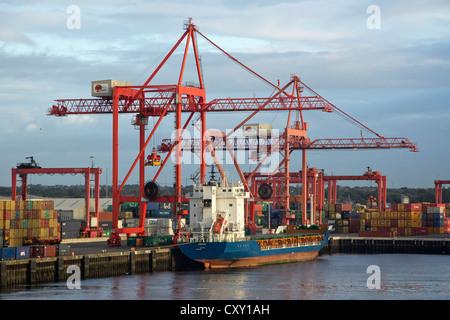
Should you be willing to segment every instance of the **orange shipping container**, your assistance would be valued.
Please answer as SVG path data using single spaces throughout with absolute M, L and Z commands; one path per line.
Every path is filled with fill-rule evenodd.
M 415 228 L 422 227 L 422 220 L 417 219 L 413 219 L 412 221 L 411 219 L 411 227 Z
M 99 214 L 98 218 L 99 222 L 106 221 L 112 221 L 112 212 L 99 212 Z
M 434 227 L 434 233 L 437 234 L 443 234 L 444 232 L 444 227 Z

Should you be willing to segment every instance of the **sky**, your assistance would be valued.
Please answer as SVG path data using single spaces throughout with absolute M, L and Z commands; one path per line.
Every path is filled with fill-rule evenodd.
M 31 155 L 43 167 L 87 167 L 93 165 L 102 168 L 101 184 L 111 184 L 112 170 L 112 115 L 91 114 L 56 117 L 45 115 L 56 99 L 91 98 L 90 83 L 94 80 L 114 79 L 142 85 L 183 33 L 183 23 L 190 17 L 201 32 L 238 60 L 271 82 L 285 84 L 295 75 L 334 105 L 384 137 L 405 137 L 418 145 L 419 153 L 405 149 L 341 151 L 308 151 L 307 161 L 309 166 L 321 169 L 328 175 L 361 175 L 370 168 L 387 176 L 388 188 L 415 187 L 434 187 L 434 179 L 449 179 L 450 67 L 450 3 L 446 1 L 375 1 L 347 0 L 337 1 L 319 0 L 297 1 L 142 1 L 13 1 L 3 0 L 0 4 L 0 171 L 0 186 L 11 186 L 11 169 Z M 222 98 L 268 97 L 274 90 L 198 37 L 207 100 Z M 335 113 L 304 111 L 304 118 L 309 124 L 308 137 L 312 139 L 369 137 L 373 135 Z M 138 132 L 131 124 L 133 115 L 121 115 L 119 129 L 119 180 L 123 179 L 138 153 Z M 178 80 L 182 53 L 181 49 L 177 51 L 150 84 L 175 84 Z M 227 131 L 243 120 L 243 115 L 234 113 L 209 113 L 206 128 Z M 33 184 L 84 184 L 83 176 L 59 176 L 31 175 L 29 181 Z M 280 130 L 286 126 L 287 112 L 260 112 L 251 123 L 267 123 Z M 174 124 L 173 115 L 168 115 L 147 148 L 147 153 L 163 139 L 170 138 Z M 169 164 L 157 180 L 162 186 L 173 185 L 173 168 Z M 183 184 L 189 184 L 191 175 L 198 169 L 198 165 L 187 164 L 183 166 Z M 301 169 L 301 152 L 293 152 L 291 163 L 293 172 Z M 224 165 L 232 180 L 238 179 L 232 165 Z M 196 82 L 195 73 L 187 72 L 183 80 Z M 146 177 L 151 180 L 157 168 L 146 168 Z M 361 186 L 375 186 L 374 182 L 362 181 L 353 184 Z M 137 183 L 137 175 L 134 171 L 127 183 Z M 241 166 L 245 172 L 252 167 L 246 160 Z M 339 185 L 352 185 L 351 181 Z

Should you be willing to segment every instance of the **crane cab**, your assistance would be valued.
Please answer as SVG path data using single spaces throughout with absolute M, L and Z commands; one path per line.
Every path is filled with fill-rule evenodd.
M 160 155 L 157 154 L 155 149 L 154 148 L 152 152 L 149 156 L 148 154 L 147 161 L 145 162 L 145 166 L 161 166 L 162 164 Z

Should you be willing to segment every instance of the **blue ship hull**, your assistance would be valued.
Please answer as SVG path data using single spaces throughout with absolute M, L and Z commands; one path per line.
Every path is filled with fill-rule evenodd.
M 216 268 L 244 267 L 271 264 L 312 260 L 317 256 L 319 251 L 328 241 L 330 230 L 328 230 L 324 236 L 322 241 L 312 244 L 266 249 L 262 249 L 256 240 L 252 240 L 232 242 L 198 242 L 186 244 L 181 244 L 180 248 L 183 254 L 193 260 L 204 263 L 205 267 Z

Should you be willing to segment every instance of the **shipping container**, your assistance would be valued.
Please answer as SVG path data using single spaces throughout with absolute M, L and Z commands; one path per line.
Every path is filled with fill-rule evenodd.
M 359 213 L 356 211 L 341 211 L 342 219 L 346 219 L 357 218 L 359 219 L 360 217 Z
M 82 228 L 82 224 L 84 221 L 77 220 L 73 220 L 71 221 L 67 221 L 61 222 L 61 231 L 65 232 L 70 231 L 77 231 L 79 232 Z
M 98 221 L 101 222 L 107 222 L 112 221 L 112 212 L 99 212 L 98 215 Z
M 265 124 L 257 123 L 255 124 L 245 124 L 242 126 L 243 136 L 246 137 L 266 136 L 270 136 L 271 135 L 272 125 L 268 124 Z
M 395 233 L 392 231 L 360 231 L 358 234 L 359 237 L 395 237 Z
M 127 246 L 131 247 L 142 246 L 144 245 L 144 236 L 129 236 L 127 240 Z
M 16 247 L 15 250 L 16 250 L 15 254 L 15 258 L 18 259 L 26 259 L 30 257 L 30 248 L 27 246 L 23 246 L 21 247 Z
M 117 80 L 107 79 L 109 80 L 105 80 L 91 81 L 91 93 L 93 97 L 102 97 L 106 98 L 106 97 L 110 98 L 112 97 L 113 87 L 118 86 L 130 86 L 133 84 L 130 82 L 126 82 Z
M 14 260 L 16 256 L 16 251 L 14 247 L 6 247 L 0 249 L 1 253 L 1 260 Z
M 71 253 L 70 248 L 71 248 L 69 244 L 58 244 L 57 246 L 57 250 L 56 255 L 59 256 L 69 256 Z
M 30 246 L 30 257 L 34 258 L 41 257 L 39 258 L 48 257 L 55 257 L 57 252 L 56 249 L 57 249 L 57 245 L 34 245 Z

